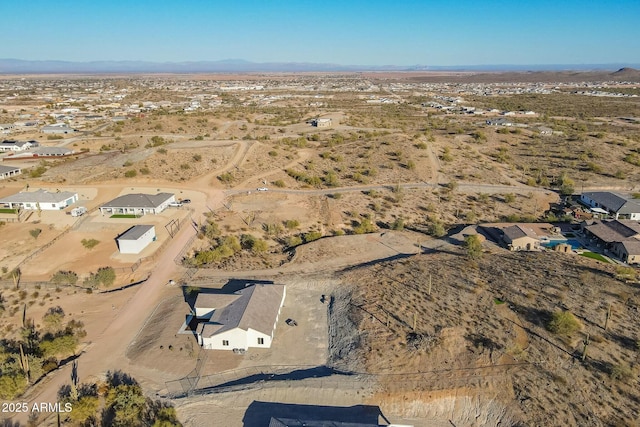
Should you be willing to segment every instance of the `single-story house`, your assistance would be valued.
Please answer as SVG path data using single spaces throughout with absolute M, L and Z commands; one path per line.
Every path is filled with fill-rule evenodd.
M 604 220 L 602 221 L 595 221 L 589 225 L 584 224 L 582 228 L 586 237 L 593 241 L 599 246 L 609 249 L 612 249 L 614 243 L 618 242 L 622 242 L 630 240 L 640 240 L 640 223 L 630 220 Z
M 605 210 L 616 219 L 623 219 L 640 220 L 640 203 L 635 200 L 613 192 L 586 192 L 581 194 L 580 201 L 591 208 L 597 208 Z
M 72 128 L 65 124 L 58 124 L 54 125 L 44 126 L 41 130 L 43 133 L 48 134 L 68 134 L 76 132 L 76 130 Z
M 0 124 L 0 133 L 6 134 L 10 133 L 11 130 L 15 128 L 15 125 L 13 124 Z
M 332 119 L 330 118 L 319 118 L 312 120 L 312 125 L 319 128 L 330 127 L 332 124 Z
M 0 204 L 10 208 L 20 208 L 28 210 L 61 210 L 78 201 L 78 194 L 71 192 L 50 192 L 44 189 L 40 189 L 32 192 L 22 192 L 0 199 Z
M 138 254 L 148 246 L 152 242 L 156 240 L 155 226 L 151 225 L 135 225 L 127 230 L 116 238 L 119 252 L 125 254 Z
M 155 195 L 151 195 L 139 193 L 134 193 L 120 196 L 101 206 L 100 210 L 102 214 L 131 214 L 135 215 L 154 214 L 158 214 L 168 207 L 170 203 L 175 203 L 175 195 L 171 193 L 159 193 Z
M 508 127 L 513 126 L 513 123 L 503 118 L 500 118 L 496 119 L 492 119 L 486 120 L 486 124 L 490 126 L 506 126 Z
M 18 153 L 6 159 L 8 160 L 13 159 L 30 159 L 44 157 L 62 157 L 71 155 L 75 153 L 75 151 L 71 149 L 64 147 L 41 147 L 34 150 L 27 152 Z
M 9 178 L 13 176 L 21 174 L 21 169 L 18 167 L 0 165 L 0 179 L 4 179 Z
M 286 293 L 286 285 L 270 284 L 253 284 L 232 294 L 199 294 L 195 303 L 196 318 L 206 321 L 199 324 L 196 331 L 199 344 L 206 349 L 228 350 L 239 349 L 247 350 L 249 347 L 270 348 Z
M 528 251 L 539 250 L 541 237 L 530 228 L 523 224 L 518 224 L 503 229 L 503 241 L 511 251 Z
M 34 147 L 38 147 L 38 142 L 33 140 L 29 141 L 4 140 L 0 144 L 0 151 L 10 151 L 15 152 L 28 150 Z
M 612 246 L 612 252 L 621 260 L 629 264 L 640 264 L 640 241 L 636 239 L 619 242 L 615 242 Z

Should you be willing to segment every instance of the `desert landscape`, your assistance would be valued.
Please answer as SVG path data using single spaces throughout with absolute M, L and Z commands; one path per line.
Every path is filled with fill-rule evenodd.
M 135 395 L 148 426 L 160 418 L 170 425 L 268 426 L 271 417 L 294 418 L 316 413 L 318 419 L 343 412 L 342 422 L 378 416 L 376 423 L 422 426 L 548 425 L 633 426 L 640 422 L 637 394 L 640 347 L 637 253 L 640 183 L 640 71 L 628 68 L 617 71 L 504 73 L 406 72 L 64 76 L 50 75 L 0 76 L 0 122 L 4 130 L 0 187 L 0 330 L 0 397 L 3 402 L 63 402 L 76 408 L 75 412 L 2 411 L 4 425 L 128 425 L 114 395 L 125 389 Z M 220 334 L 235 300 L 252 307 L 251 294 L 278 286 L 285 290 L 271 312 L 267 295 L 253 309 L 266 328 L 251 346 Z M 223 306 L 202 305 L 206 297 Z M 135 244 L 124 237 L 133 230 Z

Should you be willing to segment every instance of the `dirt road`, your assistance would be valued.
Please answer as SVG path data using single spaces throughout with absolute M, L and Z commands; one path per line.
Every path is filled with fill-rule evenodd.
M 113 323 L 107 325 L 103 331 L 78 359 L 78 376 L 81 383 L 89 381 L 109 370 L 121 369 L 128 372 L 130 367 L 125 354 L 126 348 L 135 337 L 150 313 L 158 303 L 170 290 L 166 285 L 170 279 L 181 276 L 182 268 L 176 265 L 173 260 L 195 232 L 192 227 L 184 226 L 158 260 L 157 265 L 151 276 L 125 305 L 119 309 L 118 315 Z M 48 380 L 33 389 L 25 398 L 31 408 L 33 403 L 47 402 L 55 403 L 57 399 L 57 392 L 61 386 L 70 382 L 71 364 L 68 364 Z M 28 414 L 20 414 L 13 418 L 17 421 L 26 424 Z

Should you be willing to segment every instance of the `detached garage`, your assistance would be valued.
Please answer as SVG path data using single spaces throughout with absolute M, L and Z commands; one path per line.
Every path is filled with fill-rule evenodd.
M 117 243 L 120 253 L 127 254 L 138 254 L 152 242 L 156 240 L 155 226 L 151 225 L 135 225 L 116 238 Z

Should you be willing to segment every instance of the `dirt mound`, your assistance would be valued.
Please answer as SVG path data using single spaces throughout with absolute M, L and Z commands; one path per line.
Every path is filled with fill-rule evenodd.
M 621 421 L 634 424 L 640 405 L 635 397 L 637 352 L 639 291 L 615 278 L 615 268 L 582 257 L 549 253 L 519 253 L 485 254 L 482 259 L 473 261 L 450 251 L 382 263 L 353 270 L 343 276 L 345 283 L 351 284 L 349 298 L 344 299 L 347 289 L 334 296 L 345 300 L 335 306 L 335 317 L 347 331 L 334 344 L 342 343 L 343 348 L 332 348 L 332 353 L 342 366 L 363 368 L 377 375 L 392 404 L 397 394 L 438 392 L 445 398 L 463 388 L 471 400 L 462 407 L 484 407 L 488 391 L 498 397 L 499 406 L 510 410 L 514 418 L 533 425 L 601 425 Z M 553 334 L 546 329 L 552 314 L 568 310 L 579 319 L 582 329 L 567 335 Z M 605 332 L 603 324 L 609 302 L 615 309 L 615 321 Z M 587 357 L 581 361 L 587 333 L 589 337 Z M 484 420 L 493 425 L 491 414 Z M 426 393 L 418 401 L 428 402 Z

